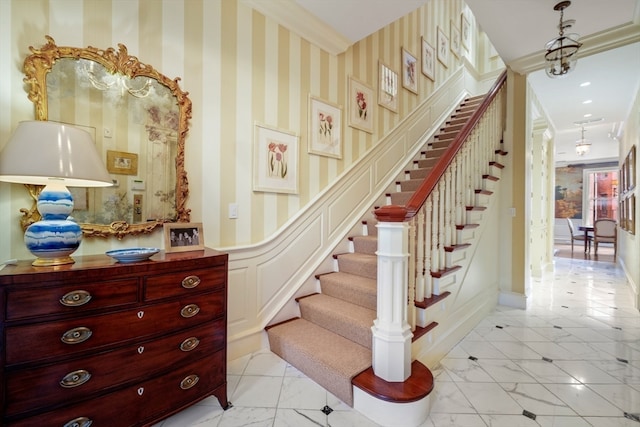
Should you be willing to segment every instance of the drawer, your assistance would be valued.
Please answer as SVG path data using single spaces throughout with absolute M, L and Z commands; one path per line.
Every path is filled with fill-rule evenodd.
M 95 309 L 116 307 L 138 302 L 138 280 L 134 278 L 127 279 L 89 283 L 79 283 L 47 288 L 32 289 L 28 288 L 13 288 L 7 291 L 6 320 L 13 320 L 31 318 L 37 318 L 44 315 L 51 315 L 81 312 Z
M 71 361 L 67 360 L 58 364 L 32 369 L 15 370 L 6 373 L 5 414 L 12 416 L 39 408 L 54 407 L 120 385 L 132 382 L 140 378 L 152 376 L 170 367 L 180 367 L 192 361 L 209 355 L 224 347 L 226 339 L 224 319 L 220 319 L 162 338 L 133 344 L 114 351 Z M 62 387 L 61 382 L 66 376 L 67 380 Z
M 196 401 L 216 391 L 226 397 L 226 380 L 224 372 L 225 351 L 221 350 L 206 358 L 184 366 L 179 366 L 169 374 L 151 379 L 94 399 L 25 419 L 10 421 L 2 425 L 17 427 L 48 426 L 64 426 L 72 420 L 83 417 L 92 422 L 91 427 L 104 427 L 139 426 L 158 420 L 158 415 L 164 417 L 187 405 Z
M 197 292 L 204 292 L 224 287 L 226 283 L 226 270 L 222 267 L 214 267 L 214 268 L 190 270 L 174 273 L 150 276 L 145 277 L 145 284 L 144 297 L 145 301 L 152 301 L 180 295 L 188 295 Z
M 10 326 L 5 329 L 5 364 L 11 365 L 83 353 L 102 351 L 125 342 L 172 332 L 204 323 L 224 314 L 226 306 L 225 288 L 218 291 L 164 303 L 144 305 L 131 309 L 105 314 L 20 326 Z

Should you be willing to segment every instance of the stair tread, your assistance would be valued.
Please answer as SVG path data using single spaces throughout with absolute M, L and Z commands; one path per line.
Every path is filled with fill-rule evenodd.
M 319 278 L 323 294 L 330 295 L 373 310 L 377 309 L 377 280 L 344 272 L 332 272 L 332 273 L 321 275 Z
M 267 330 L 272 351 L 349 405 L 353 406 L 353 398 L 351 381 L 358 374 L 371 366 L 371 350 L 304 319 L 297 319 L 274 326 Z
M 299 301 L 300 308 L 303 318 L 331 331 L 351 340 L 367 348 L 371 348 L 372 340 L 371 328 L 377 315 L 375 311 L 352 303 L 344 300 L 320 293 L 312 295 Z
M 346 253 L 338 255 L 338 270 L 341 271 L 374 279 L 377 277 L 377 256 L 373 254 L 359 253 Z

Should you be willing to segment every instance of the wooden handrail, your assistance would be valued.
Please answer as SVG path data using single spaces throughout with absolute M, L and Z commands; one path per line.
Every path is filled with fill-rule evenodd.
M 437 162 L 433 169 L 419 187 L 414 193 L 405 206 L 391 205 L 386 205 L 379 208 L 374 211 L 377 220 L 387 222 L 402 222 L 407 221 L 413 218 L 425 202 L 449 166 L 460 149 L 489 107 L 506 81 L 507 75 L 506 69 L 496 81 L 479 106 Z

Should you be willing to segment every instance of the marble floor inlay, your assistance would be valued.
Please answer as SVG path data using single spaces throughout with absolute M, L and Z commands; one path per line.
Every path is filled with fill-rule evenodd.
M 554 271 L 541 279 L 533 279 L 529 308 L 524 310 L 500 306 L 453 348 L 433 371 L 435 379 L 431 413 L 421 427 L 640 427 L 640 313 L 632 306 L 632 294 L 622 270 L 613 263 L 578 259 L 555 258 Z M 228 363 L 228 397 L 233 406 L 224 412 L 212 396 L 160 423 L 154 427 L 238 427 L 242 426 L 271 427 L 377 427 L 375 423 L 351 408 L 271 352 L 263 350 Z

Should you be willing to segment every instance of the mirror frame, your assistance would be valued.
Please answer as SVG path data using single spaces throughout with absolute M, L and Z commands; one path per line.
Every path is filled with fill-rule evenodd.
M 182 91 L 178 84 L 179 76 L 172 80 L 160 73 L 151 66 L 140 62 L 137 57 L 129 55 L 126 46 L 118 43 L 118 51 L 111 47 L 105 50 L 93 47 L 81 48 L 57 46 L 53 38 L 46 34 L 47 43 L 40 48 L 29 47 L 31 54 L 25 59 L 23 70 L 26 76 L 23 81 L 29 86 L 28 99 L 34 103 L 36 120 L 48 120 L 47 88 L 46 77 L 51 70 L 56 60 L 60 58 L 85 59 L 97 62 L 103 66 L 111 73 L 120 73 L 131 78 L 142 76 L 152 78 L 168 88 L 176 98 L 179 109 L 177 152 L 175 161 L 176 173 L 176 215 L 175 222 L 190 222 L 190 210 L 185 207 L 189 192 L 187 174 L 184 167 L 185 158 L 184 153 L 185 141 L 192 112 L 192 104 L 187 92 Z M 130 224 L 125 221 L 115 221 L 108 225 L 85 223 L 80 224 L 84 237 L 105 237 L 114 236 L 121 240 L 125 236 L 149 233 L 169 220 L 158 220 L 135 224 Z M 22 217 L 20 221 L 24 229 L 41 218 L 35 203 L 42 186 L 25 185 L 34 201 L 31 209 L 21 209 Z

